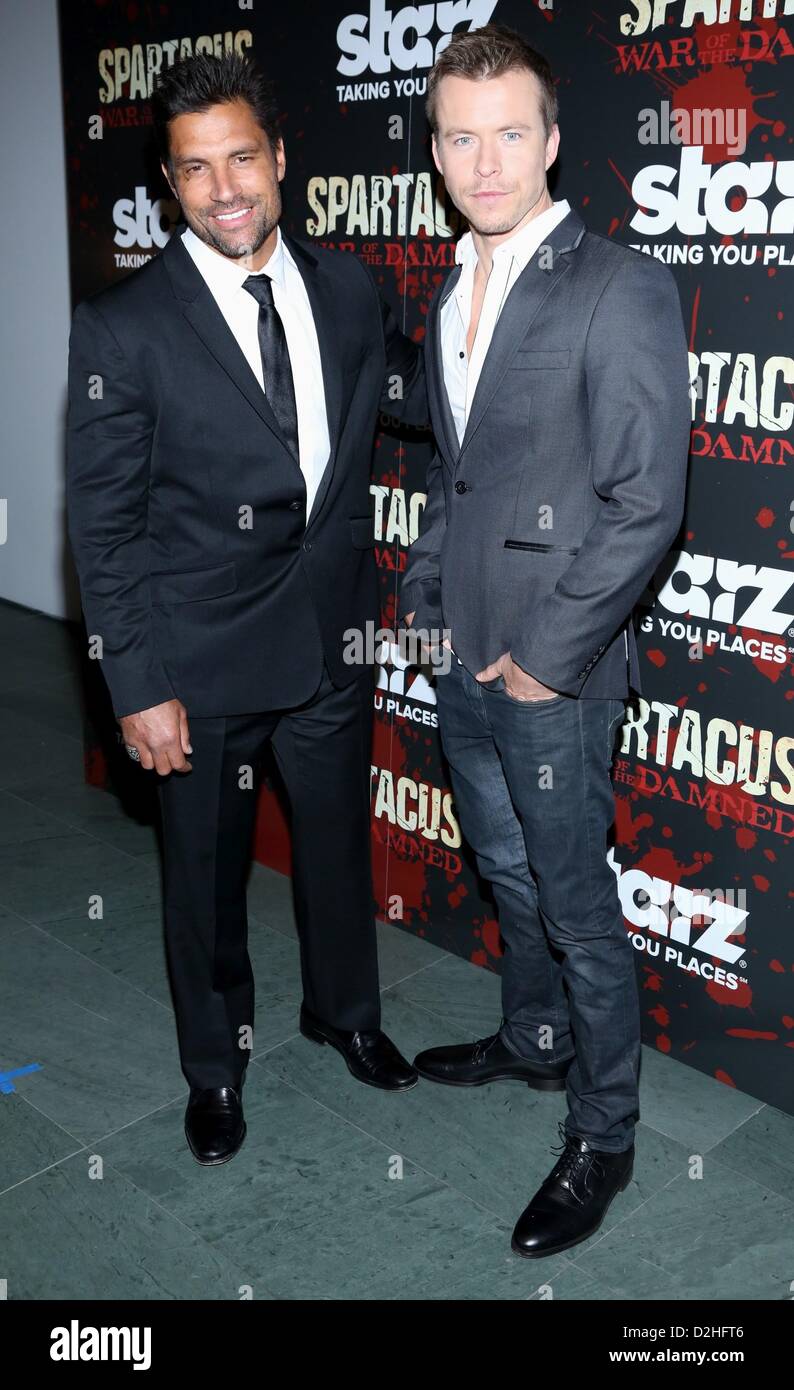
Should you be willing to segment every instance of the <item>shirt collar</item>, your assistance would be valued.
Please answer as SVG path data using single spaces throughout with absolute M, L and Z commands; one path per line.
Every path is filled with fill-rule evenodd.
M 182 235 L 183 242 L 210 287 L 219 293 L 231 293 L 240 289 L 250 274 L 266 274 L 280 287 L 284 287 L 285 258 L 289 253 L 282 236 L 280 226 L 277 226 L 276 246 L 267 263 L 260 272 L 252 272 L 232 258 L 221 255 L 203 241 L 188 227 Z
M 509 262 L 515 257 L 522 271 L 540 245 L 543 239 L 571 209 L 567 199 L 552 202 L 552 206 L 528 222 L 525 226 L 494 248 L 491 259 L 495 262 L 505 260 Z M 466 232 L 457 243 L 455 257 L 456 263 L 463 265 L 464 269 L 469 265 L 475 266 L 478 260 L 471 232 Z

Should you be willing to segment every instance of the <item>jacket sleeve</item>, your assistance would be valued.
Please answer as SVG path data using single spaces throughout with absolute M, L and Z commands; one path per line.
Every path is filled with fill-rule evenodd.
M 101 667 L 118 718 L 176 697 L 155 646 L 151 620 L 147 525 L 150 452 L 154 416 L 118 343 L 100 312 L 90 303 L 82 303 L 74 313 L 69 345 L 68 396 L 66 440 L 66 497 L 67 527 L 79 580 L 88 638 L 101 638 Z
M 398 604 L 398 616 L 404 621 L 408 613 L 415 612 L 413 628 L 439 629 L 443 627 L 440 572 L 440 553 L 447 524 L 446 505 L 442 474 L 443 462 L 437 451 L 428 466 L 426 485 L 427 499 L 423 513 L 420 534 L 410 547 L 406 568 L 401 583 Z
M 379 404 L 379 410 L 409 425 L 430 428 L 423 350 L 420 346 L 403 333 L 391 308 L 383 298 L 369 268 L 356 257 L 357 263 L 366 276 L 377 306 L 387 364 Z
M 691 415 L 687 344 L 676 281 L 667 267 L 638 253 L 620 265 L 604 288 L 591 318 L 585 346 L 585 371 L 589 415 L 592 484 L 603 502 L 578 551 L 553 590 L 518 616 L 509 651 L 518 666 L 551 688 L 577 696 L 596 661 L 621 628 L 675 538 L 683 516 Z
M 396 417 L 404 424 L 430 428 L 423 352 L 420 346 L 407 337 L 399 328 L 395 316 L 386 302 L 379 296 L 387 364 L 380 404 L 381 411 Z M 394 393 L 399 387 L 399 394 Z

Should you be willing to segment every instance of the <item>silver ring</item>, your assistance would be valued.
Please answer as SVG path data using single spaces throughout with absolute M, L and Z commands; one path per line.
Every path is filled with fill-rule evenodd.
M 125 743 L 125 748 L 130 758 L 135 761 L 140 761 L 140 755 L 139 751 L 136 747 L 126 744 Z

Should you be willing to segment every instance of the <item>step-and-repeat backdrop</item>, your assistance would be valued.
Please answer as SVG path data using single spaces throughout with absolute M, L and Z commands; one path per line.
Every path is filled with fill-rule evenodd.
M 283 226 L 292 233 L 366 261 L 409 335 L 421 342 L 429 298 L 451 267 L 461 227 L 432 163 L 423 106 L 428 68 L 452 32 L 498 20 L 518 29 L 549 58 L 559 83 L 561 145 L 550 188 L 577 208 L 590 228 L 662 260 L 676 275 L 689 339 L 692 391 L 691 463 L 686 518 L 678 542 L 635 610 L 646 695 L 628 712 L 615 760 L 616 834 L 610 856 L 638 969 L 645 1042 L 719 1079 L 794 1113 L 794 933 L 792 929 L 794 560 L 794 390 L 792 268 L 794 261 L 794 0 L 555 0 L 463 0 L 407 5 L 385 0 L 67 0 L 61 7 L 73 298 L 75 302 L 159 253 L 179 219 L 152 150 L 149 97 L 155 75 L 181 55 L 250 51 L 277 81 L 287 157 Z M 499 934 L 492 901 L 464 843 L 439 746 L 433 685 L 387 644 L 381 649 L 372 766 L 372 830 L 378 915 L 492 971 L 500 968 Z M 372 509 L 384 628 L 395 628 L 395 595 L 421 520 L 430 441 L 382 416 L 373 456 Z M 277 788 L 268 781 L 260 807 L 256 857 L 286 871 L 290 850 Z M 87 776 L 98 783 L 107 778 L 108 759 L 92 724 L 86 740 Z

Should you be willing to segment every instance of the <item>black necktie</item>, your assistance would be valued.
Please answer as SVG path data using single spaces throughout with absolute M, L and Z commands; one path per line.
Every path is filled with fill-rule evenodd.
M 299 462 L 297 411 L 291 364 L 283 324 L 274 303 L 271 278 L 266 274 L 249 276 L 242 285 L 259 302 L 258 335 L 262 364 L 265 393 L 277 419 L 287 445 L 295 459 Z

